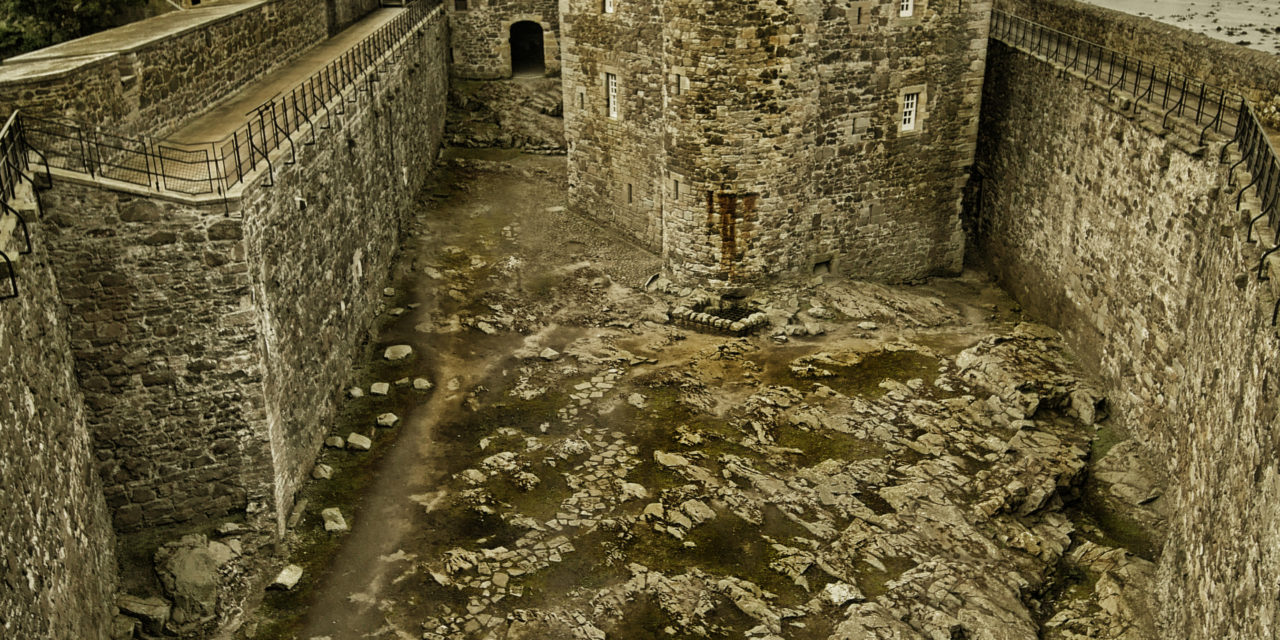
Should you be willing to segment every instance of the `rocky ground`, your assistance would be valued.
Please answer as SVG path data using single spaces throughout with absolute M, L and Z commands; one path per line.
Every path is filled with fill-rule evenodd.
M 1076 369 L 1056 333 L 1022 319 L 1015 304 L 978 273 L 899 288 L 824 277 L 802 285 L 761 290 L 732 304 L 767 314 L 769 324 L 744 337 L 670 320 L 676 307 L 717 308 L 723 301 L 653 278 L 659 260 L 563 210 L 564 162 L 553 157 L 454 153 L 425 197 L 368 367 L 359 373 L 287 539 L 290 568 L 235 637 L 324 639 L 373 638 L 711 638 L 1050 639 L 1155 637 L 1148 599 L 1163 520 L 1159 478 L 1149 477 L 1142 447 L 1123 438 L 1122 422 Z

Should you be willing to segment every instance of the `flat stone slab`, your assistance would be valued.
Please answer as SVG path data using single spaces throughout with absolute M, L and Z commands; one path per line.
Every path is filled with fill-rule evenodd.
M 393 427 L 400 421 L 399 417 L 393 413 L 388 412 L 379 415 L 376 420 L 377 425 L 380 427 Z
M 432 383 L 428 380 L 424 378 L 415 378 L 413 381 L 413 386 L 415 390 L 424 391 L 429 390 L 433 387 Z
M 340 449 L 346 447 L 346 442 L 341 436 L 332 436 L 325 439 L 325 446 L 332 448 L 336 448 Z
M 371 395 L 380 396 L 387 396 L 390 390 L 390 384 L 385 382 L 379 382 L 371 384 L 370 391 Z
M 329 479 L 332 477 L 333 471 L 332 467 L 323 463 L 321 464 L 317 464 L 312 470 L 311 475 L 313 479 Z

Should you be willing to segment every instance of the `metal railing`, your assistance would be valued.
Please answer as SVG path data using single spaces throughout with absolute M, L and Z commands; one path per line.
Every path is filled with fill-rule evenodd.
M 31 174 L 30 157 L 33 152 L 43 158 L 42 154 L 32 149 L 26 138 L 26 130 L 16 110 L 0 130 L 0 215 L 15 217 L 15 230 L 20 229 L 23 237 L 24 247 L 18 251 L 19 255 L 31 254 L 32 244 L 29 229 L 25 218 L 18 209 L 11 204 L 16 197 L 18 185 L 25 180 L 32 185 L 32 196 L 38 198 L 38 188 Z M 0 294 L 0 300 L 17 297 L 19 292 L 14 264 L 6 252 L 0 249 L 0 258 L 6 267 L 6 276 L 9 283 L 9 290 Z
M 1253 188 L 1260 204 L 1258 213 L 1250 219 L 1246 240 L 1254 243 L 1254 225 L 1265 217 L 1277 243 L 1263 253 L 1256 269 L 1259 279 L 1268 280 L 1265 268 L 1267 258 L 1280 250 L 1280 155 L 1255 110 L 1244 97 L 1190 77 L 996 9 L 993 13 L 990 37 L 1018 50 L 1042 57 L 1108 86 L 1108 94 L 1118 91 L 1130 94 L 1136 103 L 1144 103 L 1163 113 L 1162 124 L 1167 128 L 1170 117 L 1193 119 L 1200 131 L 1198 144 L 1203 144 L 1208 131 L 1232 136 L 1221 150 L 1219 161 L 1225 163 L 1233 146 L 1240 156 L 1228 170 L 1228 186 L 1240 188 L 1235 194 L 1237 211 L 1241 210 L 1246 192 Z M 1251 180 L 1242 186 L 1235 182 L 1235 171 L 1242 166 L 1248 171 Z M 1278 298 L 1273 309 L 1272 324 L 1280 320 L 1280 302 Z
M 379 67 L 393 61 L 403 46 L 442 5 L 436 0 L 419 0 L 407 5 L 407 9 L 286 93 L 274 97 L 246 114 L 247 122 L 221 141 L 187 144 L 139 136 L 122 136 L 85 123 L 21 115 L 32 145 L 45 152 L 47 166 L 97 177 L 112 179 L 152 189 L 191 195 L 222 195 L 265 165 L 269 186 L 273 171 L 270 156 L 279 149 L 288 146 L 287 164 L 297 160 L 292 136 L 306 127 L 311 131 L 309 143 L 315 141 L 316 131 L 330 129 L 333 115 L 344 114 L 346 102 L 356 102 L 356 93 L 372 89 Z
M 1198 142 L 1202 144 L 1209 130 L 1227 135 L 1233 134 L 1247 104 L 1245 97 L 1175 71 L 996 9 L 992 16 L 990 37 L 1014 48 L 1046 59 L 1097 82 L 1107 84 L 1109 94 L 1118 91 L 1128 93 L 1137 104 L 1145 104 L 1162 113 L 1166 128 L 1170 117 L 1193 119 L 1197 126 L 1202 126 Z

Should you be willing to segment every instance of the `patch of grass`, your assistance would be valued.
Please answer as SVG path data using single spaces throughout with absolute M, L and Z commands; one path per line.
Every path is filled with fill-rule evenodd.
M 775 434 L 778 446 L 799 449 L 805 452 L 804 456 L 808 459 L 819 460 L 828 459 L 852 461 L 884 457 L 888 454 L 878 442 L 860 439 L 848 434 L 832 431 L 808 431 L 792 426 L 782 426 Z
M 911 350 L 882 350 L 865 354 L 853 365 L 819 365 L 835 374 L 835 377 L 815 378 L 797 376 L 788 370 L 783 377 L 787 384 L 803 389 L 811 387 L 815 383 L 823 384 L 845 395 L 876 399 L 885 395 L 887 391 L 879 386 L 884 380 L 894 380 L 904 383 L 912 379 L 919 378 L 923 380 L 927 388 L 931 388 L 938 375 L 938 358 Z

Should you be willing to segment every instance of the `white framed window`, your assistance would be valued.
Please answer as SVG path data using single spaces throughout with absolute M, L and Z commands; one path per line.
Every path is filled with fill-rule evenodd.
M 914 4 L 915 0 L 899 0 L 899 17 L 911 17 L 914 12 Z
M 612 73 L 606 73 L 606 101 L 608 117 L 615 119 L 619 117 L 618 94 L 618 84 L 617 75 Z
M 904 93 L 902 100 L 902 108 L 901 131 L 915 131 L 917 124 L 920 93 Z
M 603 0 L 603 5 L 602 9 L 604 13 L 615 13 L 615 0 Z

